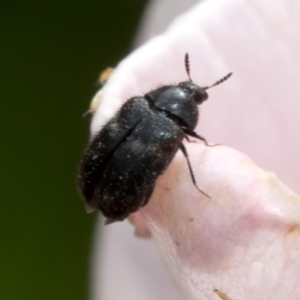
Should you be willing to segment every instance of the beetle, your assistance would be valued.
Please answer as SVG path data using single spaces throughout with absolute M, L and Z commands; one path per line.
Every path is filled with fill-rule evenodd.
M 207 197 L 210 196 L 198 188 L 183 140 L 185 137 L 189 142 L 189 136 L 202 140 L 208 146 L 206 139 L 194 131 L 198 121 L 198 105 L 209 98 L 206 90 L 221 83 L 229 78 L 232 72 L 210 86 L 200 87 L 191 81 L 189 58 L 187 53 L 184 60 L 186 72 L 189 80 L 173 85 L 165 85 L 149 92 L 143 96 L 138 96 L 128 99 L 120 109 L 95 136 L 86 148 L 79 168 L 78 183 L 80 191 L 88 208 L 100 210 L 106 218 L 106 224 L 123 220 L 131 213 L 146 205 L 153 192 L 157 178 L 162 174 L 171 162 L 176 153 L 180 149 L 187 161 L 192 181 L 196 188 Z

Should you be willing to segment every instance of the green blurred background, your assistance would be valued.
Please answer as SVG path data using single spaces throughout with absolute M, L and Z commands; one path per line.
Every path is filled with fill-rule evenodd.
M 89 103 L 97 88 L 96 82 L 100 71 L 109 66 L 113 66 L 128 53 L 145 4 L 146 0 L 82 1 L 5 1 L 0 2 L 0 64 L 1 96 L 0 103 L 1 125 L 1 184 L 0 195 L 1 199 L 0 220 L 1 243 L 0 252 L 0 300 L 88 299 L 88 287 L 89 255 L 96 214 L 87 215 L 77 193 L 75 182 L 77 167 L 84 148 L 88 140 L 90 117 L 82 118 L 83 113 L 88 109 Z

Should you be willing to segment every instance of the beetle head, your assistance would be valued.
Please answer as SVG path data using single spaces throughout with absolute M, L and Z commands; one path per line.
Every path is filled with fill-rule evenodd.
M 208 95 L 205 89 L 200 87 L 192 82 L 190 81 L 185 81 L 187 82 L 183 82 L 179 83 L 179 87 L 180 87 L 190 92 L 196 103 L 199 105 L 204 101 L 208 99 Z

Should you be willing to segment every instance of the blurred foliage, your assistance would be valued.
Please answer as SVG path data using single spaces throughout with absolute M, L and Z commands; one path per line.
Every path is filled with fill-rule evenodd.
M 145 3 L 141 0 L 87 1 L 59 1 L 55 0 L 35 1 L 4 1 L 0 2 L 0 37 L 1 41 L 0 60 L 1 98 L 0 102 L 1 127 L 1 187 L 0 232 L 1 236 L 0 259 L 0 299 L 45 300 L 87 299 L 89 262 L 89 254 L 96 214 L 87 215 L 77 193 L 75 181 L 78 164 L 83 150 L 88 140 L 89 117 L 82 118 L 83 113 L 88 109 L 90 100 L 97 89 L 96 81 L 101 70 L 114 65 L 130 51 L 131 43 Z

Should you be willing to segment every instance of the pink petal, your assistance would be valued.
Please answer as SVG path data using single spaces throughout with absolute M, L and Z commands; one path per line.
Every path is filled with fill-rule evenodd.
M 216 1 L 211 0 L 198 5 L 175 21 L 165 34 L 152 39 L 125 59 L 117 68 L 105 87 L 99 108 L 93 120 L 92 133 L 96 133 L 129 97 L 142 94 L 159 85 L 186 80 L 183 62 L 184 52 L 190 52 L 192 80 L 200 85 L 209 85 L 230 71 L 235 75 L 227 82 L 209 91 L 211 97 L 203 106 L 197 130 L 209 140 L 232 147 L 246 154 L 263 168 L 275 172 L 280 179 L 299 193 L 300 166 L 297 162 L 299 157 L 300 65 L 299 51 L 300 47 L 300 19 L 298 15 L 300 5 L 299 1 Z M 210 200 L 202 196 L 193 186 L 184 157 L 179 152 L 166 172 L 158 181 L 151 202 L 134 217 L 138 233 L 147 235 L 151 231 L 178 284 L 182 285 L 188 299 L 218 299 L 213 288 L 221 290 L 233 299 L 300 299 L 300 291 L 297 280 L 300 276 L 299 241 L 300 199 L 273 175 L 257 167 L 247 156 L 224 146 L 208 148 L 199 143 L 189 143 L 187 147 L 199 187 L 211 196 Z M 183 299 L 164 271 L 151 242 L 131 238 L 126 222 L 106 227 L 104 231 L 104 249 L 94 251 L 102 251 L 95 277 L 95 299 L 135 299 Z M 123 287 L 119 293 L 116 287 Z

